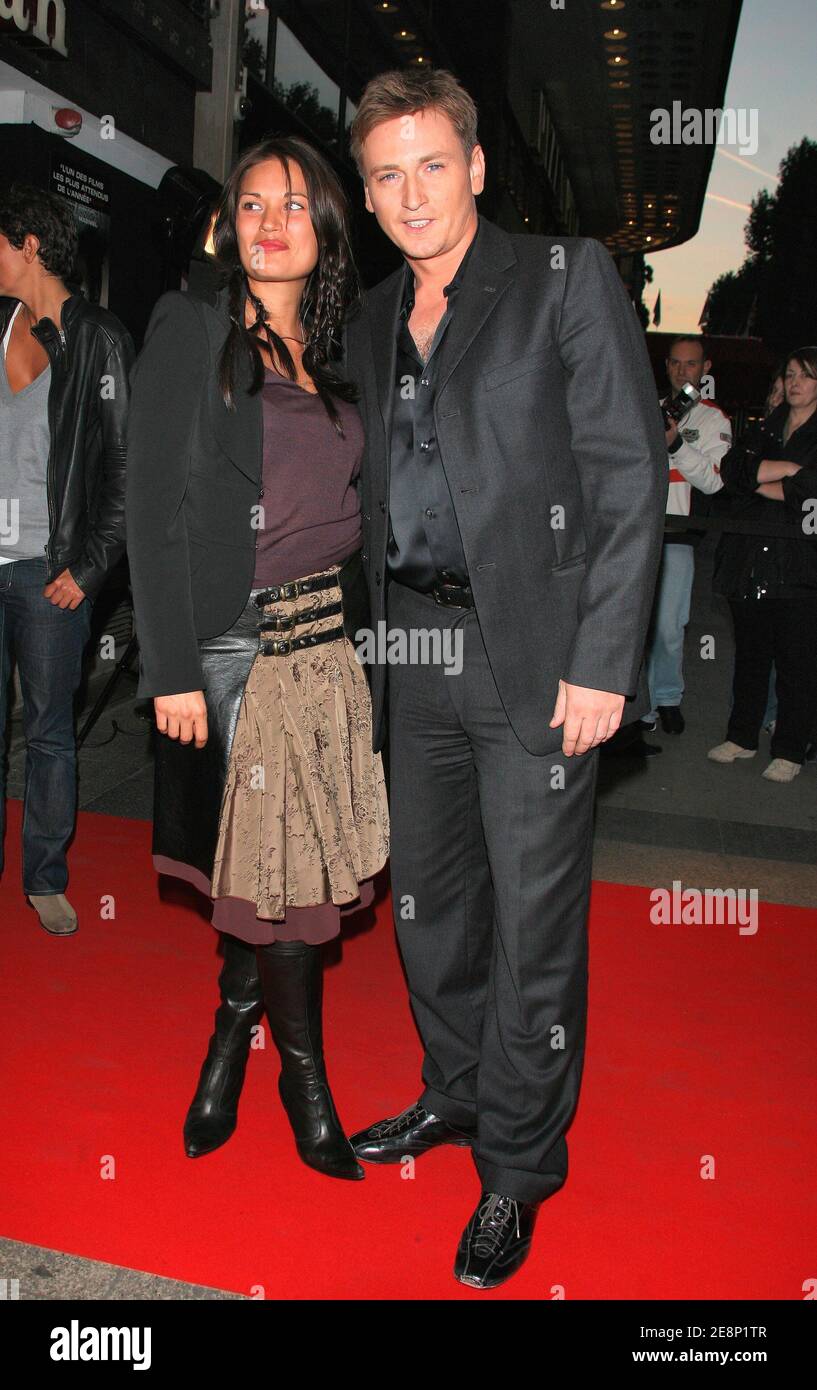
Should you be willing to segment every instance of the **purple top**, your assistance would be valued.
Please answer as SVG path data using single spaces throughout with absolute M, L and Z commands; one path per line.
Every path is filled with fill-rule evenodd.
M 262 396 L 263 418 L 263 493 L 261 499 L 263 527 L 257 532 L 254 588 L 284 583 L 343 563 L 362 543 L 359 500 L 355 484 L 359 472 L 364 440 L 363 429 L 356 406 L 334 397 L 346 437 L 339 436 L 319 396 L 266 368 Z

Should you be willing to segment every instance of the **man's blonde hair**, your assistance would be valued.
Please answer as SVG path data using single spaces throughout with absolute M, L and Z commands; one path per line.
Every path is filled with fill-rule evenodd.
M 477 142 L 477 109 L 470 95 L 450 72 L 441 69 L 416 72 L 393 70 L 377 75 L 367 84 L 350 128 L 350 150 L 359 172 L 363 178 L 362 149 L 365 139 L 374 128 L 385 121 L 434 108 L 448 117 L 457 133 L 468 161 Z

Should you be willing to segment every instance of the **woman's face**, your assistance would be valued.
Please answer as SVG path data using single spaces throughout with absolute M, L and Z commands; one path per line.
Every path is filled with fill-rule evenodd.
M 817 404 L 817 378 L 808 375 L 798 361 L 791 361 L 787 366 L 785 374 L 785 397 L 788 404 L 799 409 L 807 408 Z
M 284 166 L 276 157 L 253 165 L 243 176 L 236 208 L 236 232 L 241 260 L 249 279 L 260 284 L 273 281 L 305 281 L 318 262 L 318 244 L 311 218 L 305 178 L 299 165 L 290 160 L 291 191 L 288 191 Z

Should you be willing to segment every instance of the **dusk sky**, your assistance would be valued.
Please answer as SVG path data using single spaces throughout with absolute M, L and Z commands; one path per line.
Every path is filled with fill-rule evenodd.
M 734 147 L 719 146 L 715 153 L 698 233 L 682 246 L 647 256 L 654 270 L 654 284 L 646 286 L 644 298 L 651 311 L 660 289 L 663 332 L 695 331 L 711 281 L 724 271 L 738 269 L 745 257 L 744 229 L 751 200 L 761 188 L 774 192 L 779 161 L 804 135 L 817 140 L 817 5 L 814 0 L 744 0 L 723 104 L 725 108 L 756 108 L 758 112 L 758 151 L 740 163 L 731 156 L 741 154 Z

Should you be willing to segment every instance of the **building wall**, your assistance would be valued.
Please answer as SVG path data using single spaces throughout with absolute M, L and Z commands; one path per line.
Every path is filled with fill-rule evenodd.
M 191 162 L 196 89 L 195 78 L 178 70 L 166 57 L 140 40 L 124 20 L 128 8 L 111 6 L 95 7 L 83 0 L 65 0 L 67 58 L 41 56 L 41 50 L 17 40 L 9 27 L 0 31 L 0 58 L 28 76 L 58 92 L 69 104 L 74 102 L 97 115 L 113 115 L 117 128 L 177 163 Z M 151 0 L 150 9 L 161 15 L 162 0 Z M 180 23 L 186 20 L 183 9 L 173 0 L 173 8 L 181 10 Z

